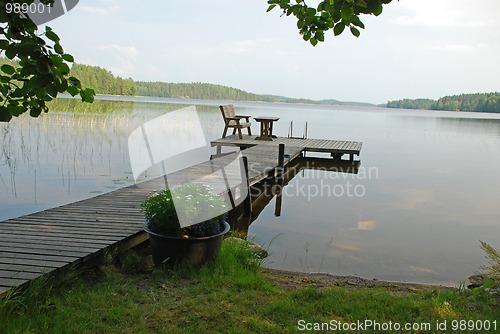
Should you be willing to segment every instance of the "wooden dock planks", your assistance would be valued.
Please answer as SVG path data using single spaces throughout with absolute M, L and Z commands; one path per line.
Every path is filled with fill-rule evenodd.
M 152 191 L 166 188 L 165 179 L 162 177 L 118 190 L 88 199 L 6 221 L 0 223 L 0 298 L 14 287 L 19 287 L 40 276 L 53 273 L 101 255 L 109 249 L 127 249 L 148 239 L 143 230 L 143 215 L 139 205 Z M 278 144 L 285 144 L 285 165 L 306 151 L 359 155 L 363 143 L 331 140 L 281 138 L 271 141 L 255 141 L 255 136 L 244 136 L 241 140 L 236 136 L 229 136 L 212 142 L 212 146 L 235 146 L 246 148 L 240 153 L 248 158 L 250 186 L 273 174 L 278 164 Z M 193 166 L 167 175 L 168 183 L 200 179 L 209 182 L 219 183 L 222 176 L 220 170 L 235 158 L 230 155 Z M 240 183 L 242 175 L 239 171 L 229 170 L 223 176 L 231 183 Z
M 152 182 L 148 181 L 139 186 L 135 185 L 89 199 L 9 220 L 0 223 L 0 296 L 6 293 L 13 287 L 18 287 L 40 276 L 56 272 L 100 255 L 111 247 L 119 247 L 128 248 L 146 240 L 146 236 L 142 233 L 143 217 L 139 206 L 140 202 L 148 196 L 157 181 Z
M 259 147 L 275 147 L 279 144 L 285 144 L 285 148 L 288 147 L 302 148 L 303 151 L 320 152 L 331 153 L 352 154 L 359 155 L 362 148 L 362 143 L 353 141 L 328 140 L 324 139 L 311 139 L 289 138 L 279 137 L 271 141 L 255 141 L 256 136 L 243 135 L 243 140 L 234 135 L 226 137 L 211 142 L 213 146 L 226 146 L 253 147 L 256 145 Z

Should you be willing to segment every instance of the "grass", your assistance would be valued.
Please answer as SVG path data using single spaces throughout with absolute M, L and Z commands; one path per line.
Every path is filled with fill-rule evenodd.
M 482 271 L 482 274 L 485 278 L 490 280 L 497 285 L 500 285 L 500 250 L 495 248 L 483 241 L 480 241 L 481 245 L 481 249 L 486 253 L 486 257 L 488 260 L 489 264 L 481 267 Z
M 141 272 L 141 258 L 131 254 L 122 259 L 119 265 L 108 265 L 82 273 L 76 272 L 53 288 L 49 288 L 49 282 L 38 282 L 27 290 L 0 300 L 0 333 L 236 333 L 299 333 L 298 321 L 302 319 L 306 323 L 320 323 L 335 320 L 345 322 L 363 321 L 369 319 L 379 322 L 418 323 L 432 323 L 433 329 L 424 333 L 440 332 L 434 328 L 435 321 L 448 321 L 448 332 L 452 332 L 450 327 L 453 320 L 497 320 L 497 330 L 500 325 L 498 299 L 485 293 L 476 295 L 453 289 L 421 287 L 409 289 L 395 289 L 386 287 L 330 286 L 314 287 L 307 283 L 296 286 L 287 285 L 260 270 L 260 261 L 242 243 L 226 240 L 216 262 L 200 268 L 182 266 L 175 268 L 162 268 L 147 272 Z M 488 333 L 484 330 L 477 333 Z

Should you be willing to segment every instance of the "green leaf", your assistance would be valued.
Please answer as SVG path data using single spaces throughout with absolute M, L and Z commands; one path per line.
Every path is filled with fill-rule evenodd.
M 56 33 L 54 33 L 50 27 L 46 27 L 45 36 L 54 42 L 57 43 L 61 40 L 60 39 Z
M 61 45 L 57 43 L 54 45 L 54 49 L 56 53 L 60 54 L 64 54 L 64 51 Z
M 5 51 L 5 56 L 11 60 L 15 58 L 17 55 L 18 49 L 16 44 L 10 44 Z
M 318 44 L 318 40 L 316 38 L 312 38 L 311 37 L 310 42 L 313 46 L 316 46 Z
M 1 70 L 5 73 L 9 75 L 11 75 L 15 73 L 15 68 L 13 66 L 6 64 L 5 64 L 1 66 Z
M 85 88 L 87 89 L 80 91 L 80 95 L 82 99 L 83 102 L 93 103 L 95 94 L 94 90 L 89 88 Z
M 306 16 L 312 17 L 316 15 L 316 10 L 314 8 L 310 7 L 309 6 L 306 10 Z
M 7 48 L 9 45 L 10 44 L 8 40 L 0 40 L 0 49 L 4 50 L 7 49 Z
M 350 29 L 351 33 L 356 37 L 359 37 L 360 35 L 360 31 L 356 28 L 353 26 L 351 26 Z
M 358 16 L 354 15 L 351 18 L 351 23 L 363 29 L 365 28 L 364 24 L 363 23 Z
M 74 97 L 75 96 L 79 93 L 79 89 L 73 86 L 69 86 L 67 89 L 67 91 L 70 95 Z
M 304 31 L 303 38 L 306 42 L 307 41 L 311 38 L 311 33 L 309 31 L 306 31 L 305 33 Z
M 48 61 L 40 61 L 36 63 L 36 68 L 38 72 L 39 73 L 43 74 L 47 74 L 51 73 L 51 69 L 49 64 Z
M 68 80 L 71 85 L 76 87 L 79 88 L 81 87 L 81 83 L 80 80 L 74 77 L 69 77 Z
M 58 66 L 58 69 L 61 74 L 66 75 L 70 73 L 70 69 L 68 65 L 64 63 L 62 63 L 62 64 Z
M 7 107 L 8 112 L 13 116 L 17 117 L 26 111 L 26 108 L 22 106 L 10 104 L 8 104 Z
M 353 15 L 354 11 L 351 7 L 343 7 L 341 11 L 341 17 L 342 19 L 350 22 L 351 16 Z
M 366 8 L 367 6 L 366 2 L 363 0 L 358 0 L 356 3 L 357 6 L 361 7 Z
M 276 4 L 273 4 L 269 6 L 266 12 L 270 12 L 275 6 L 276 8 Z
M 62 57 L 65 61 L 70 62 L 74 62 L 74 57 L 72 55 L 68 54 L 63 54 Z
M 0 122 L 8 122 L 12 119 L 12 115 L 9 112 L 5 106 L 0 106 Z
M 334 22 L 339 22 L 341 19 L 341 15 L 340 10 L 337 9 L 332 12 L 331 13 L 332 18 Z
M 31 108 L 30 111 L 30 116 L 33 117 L 37 117 L 41 114 L 42 110 L 41 108 Z
M 11 81 L 9 80 L 13 79 L 9 76 L 2 76 L 4 75 L 0 76 L 0 82 L 3 83 L 7 83 Z M 4 87 L 3 85 L 2 87 Z
M 346 26 L 345 25 L 343 22 L 340 22 L 336 24 L 334 28 L 334 35 L 337 36 L 341 34 L 344 30 Z

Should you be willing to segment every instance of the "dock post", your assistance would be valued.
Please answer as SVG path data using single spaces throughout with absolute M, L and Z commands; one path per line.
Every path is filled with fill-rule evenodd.
M 252 211 L 252 207 L 251 192 L 249 182 L 249 176 L 248 161 L 246 155 L 241 158 L 243 159 L 243 163 L 245 174 L 245 180 L 248 192 L 247 196 L 244 201 L 243 206 L 244 204 L 244 212 L 245 216 L 249 217 L 251 215 Z
M 284 171 L 284 160 L 285 144 L 279 144 L 278 160 L 277 173 L 277 181 L 279 182 L 283 179 Z

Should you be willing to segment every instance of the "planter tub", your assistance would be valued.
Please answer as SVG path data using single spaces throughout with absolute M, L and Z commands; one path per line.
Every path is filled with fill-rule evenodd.
M 186 262 L 195 265 L 200 265 L 215 258 L 221 246 L 225 234 L 231 229 L 227 222 L 223 222 L 224 230 L 215 235 L 204 237 L 183 238 L 160 235 L 148 230 L 147 221 L 144 225 L 144 231 L 148 233 L 154 261 L 156 266 L 166 261 L 171 262 Z

